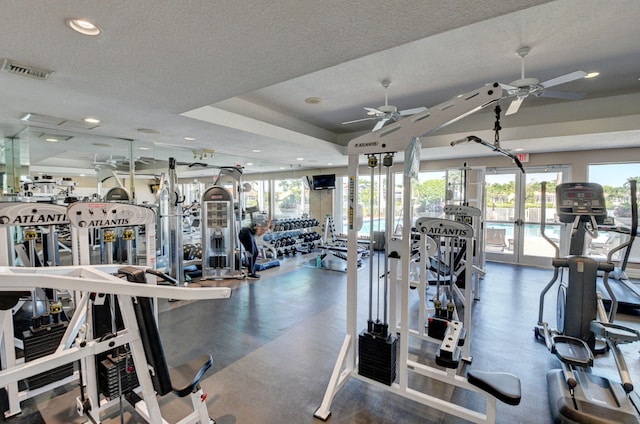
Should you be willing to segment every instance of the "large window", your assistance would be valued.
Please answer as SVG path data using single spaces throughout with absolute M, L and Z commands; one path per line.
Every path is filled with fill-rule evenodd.
M 274 219 L 279 219 L 296 218 L 309 215 L 309 189 L 304 183 L 301 177 L 296 179 L 292 179 L 274 180 L 275 187 L 274 192 Z
M 391 230 L 395 232 L 401 229 L 403 213 L 403 175 L 399 173 L 394 176 L 395 182 L 394 192 L 392 196 L 387 196 L 386 189 L 386 176 L 375 175 L 372 188 L 371 177 L 360 177 L 358 183 L 359 202 L 363 212 L 363 225 L 359 232 L 359 236 L 369 236 L 372 224 L 374 231 L 385 231 L 387 222 L 386 211 L 386 198 L 392 198 L 394 203 L 394 221 Z M 444 217 L 443 208 L 447 195 L 446 171 L 420 173 L 418 181 L 413 184 L 413 211 L 412 223 L 420 216 Z M 337 232 L 347 233 L 348 201 L 348 177 L 339 178 L 338 190 L 342 212 L 342 220 L 336 223 Z M 381 186 L 382 190 L 377 189 Z
M 244 199 L 244 204 L 245 208 L 256 208 L 261 212 L 269 210 L 270 193 L 269 182 L 268 180 L 263 180 L 259 181 L 253 181 L 245 184 Z
M 631 223 L 631 198 L 629 180 L 634 179 L 640 182 L 640 163 L 629 163 L 625 164 L 606 164 L 588 165 L 588 171 L 589 181 L 601 184 L 604 190 L 608 214 L 615 226 L 629 228 Z M 605 258 L 612 249 L 628 240 L 629 236 L 621 232 L 607 231 L 598 231 L 598 237 L 587 241 L 588 253 L 596 257 Z M 636 238 L 627 262 L 636 264 L 640 263 L 640 247 Z M 624 254 L 624 249 L 613 255 L 612 259 L 619 262 Z
M 421 172 L 417 182 L 413 184 L 413 198 L 415 202 L 412 221 L 414 222 L 419 217 L 435 217 L 439 218 L 444 217 L 443 208 L 448 198 L 454 197 L 454 193 L 459 193 L 459 191 L 454 189 L 452 181 L 447 187 L 447 176 L 445 171 L 434 171 L 432 172 Z M 399 174 L 397 178 L 402 178 Z M 402 198 L 400 195 L 400 202 Z

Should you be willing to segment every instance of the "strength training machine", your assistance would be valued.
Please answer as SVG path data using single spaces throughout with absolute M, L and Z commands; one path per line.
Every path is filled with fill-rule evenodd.
M 21 291 L 9 296 L 3 296 L 1 300 L 1 314 L 5 314 L 1 342 L 0 361 L 3 370 L 18 363 L 32 360 L 52 351 L 59 342 L 67 326 L 66 311 L 62 304 L 73 304 L 68 294 L 59 293 L 55 290 L 44 290 L 40 287 L 35 287 L 30 291 Z M 5 248 L 0 250 L 0 266 L 48 267 L 60 265 L 60 249 L 69 249 L 60 243 L 58 235 L 69 226 L 65 206 L 45 203 L 0 202 L 0 245 Z M 5 419 L 21 413 L 20 403 L 42 393 L 72 382 L 78 378 L 72 364 L 53 369 L 50 373 L 34 375 L 19 384 L 15 382 L 6 386 L 8 407 L 4 413 Z M 16 358 L 16 348 L 23 352 L 20 358 Z
M 186 288 L 133 284 L 144 282 L 146 272 L 138 267 L 109 265 L 105 266 L 76 266 L 49 268 L 24 268 L 0 267 L 0 296 L 4 298 L 29 289 L 35 285 L 54 290 L 67 290 L 80 294 L 76 310 L 55 352 L 22 364 L 17 364 L 0 371 L 0 387 L 7 387 L 19 381 L 77 361 L 93 362 L 98 355 L 124 346 L 130 353 L 130 363 L 126 366 L 136 371 L 137 385 L 124 396 L 143 419 L 150 424 L 166 423 L 162 416 L 157 398 L 172 391 L 179 397 L 191 396 L 193 411 L 177 423 L 182 424 L 208 424 L 214 422 L 209 417 L 205 401 L 207 396 L 202 390 L 199 383 L 207 369 L 211 367 L 212 359 L 208 353 L 184 365 L 175 368 L 176 372 L 187 368 L 195 370 L 191 375 L 179 374 L 170 374 L 152 309 L 152 298 L 191 300 L 228 298 L 232 291 L 228 288 Z M 124 327 L 109 337 L 91 338 L 90 306 L 100 293 L 114 296 L 117 300 Z M 77 400 L 77 413 L 89 417 L 94 424 L 102 422 L 101 414 L 109 403 L 113 404 L 121 399 L 99 399 L 94 378 L 83 382 L 83 389 L 92 396 Z M 0 317 L 3 333 L 10 325 L 11 315 L 9 310 L 1 310 Z M 125 276 L 129 283 L 117 277 L 114 273 Z M 126 365 L 123 361 L 116 369 Z M 180 376 L 180 383 L 175 379 Z
M 444 335 L 441 350 L 450 353 L 450 360 L 441 363 L 442 369 L 420 363 L 409 358 L 409 299 L 412 219 L 411 214 L 411 184 L 419 172 L 421 142 L 419 137 L 424 137 L 445 126 L 499 101 L 502 95 L 500 84 L 490 84 L 383 128 L 350 141 L 348 148 L 349 159 L 348 176 L 347 301 L 347 331 L 321 404 L 314 414 L 316 418 L 327 420 L 331 414 L 330 407 L 335 396 L 351 377 L 420 403 L 476 423 L 495 422 L 497 399 L 512 405 L 520 403 L 520 380 L 512 374 L 468 371 L 466 378 L 456 374 L 458 352 L 462 323 L 452 320 Z M 358 183 L 360 155 L 388 156 L 403 150 L 405 160 L 402 231 L 397 250 L 399 274 L 395 283 L 400 286 L 399 340 L 394 334 L 390 335 L 384 323 L 370 322 L 366 331 L 357 334 L 358 303 L 357 228 Z M 482 394 L 486 401 L 486 410 L 482 413 L 425 392 L 409 384 L 409 373 L 416 377 L 411 381 L 430 379 Z M 387 222 L 393 222 L 392 194 L 395 188 L 391 172 L 387 180 Z M 392 230 L 388 224 L 385 229 L 386 240 L 391 240 Z M 385 244 L 384 260 L 388 262 L 390 254 Z M 470 309 L 463 312 L 471 315 Z M 385 280 L 385 292 L 388 284 Z

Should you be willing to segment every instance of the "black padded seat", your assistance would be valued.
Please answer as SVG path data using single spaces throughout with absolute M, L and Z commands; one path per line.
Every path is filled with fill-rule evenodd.
M 200 382 L 206 372 L 213 364 L 213 357 L 209 354 L 204 354 L 182 365 L 174 367 L 170 369 L 170 375 L 172 386 L 172 390 L 178 397 L 185 397 L 198 390 Z
M 469 383 L 485 391 L 505 403 L 511 405 L 519 405 L 521 398 L 521 383 L 518 377 L 510 373 L 498 372 L 491 372 L 472 370 L 467 371 L 467 378 Z

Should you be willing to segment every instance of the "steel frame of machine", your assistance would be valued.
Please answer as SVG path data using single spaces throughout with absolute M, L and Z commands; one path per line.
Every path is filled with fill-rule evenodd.
M 49 263 L 55 266 L 55 251 L 59 246 L 54 235 L 60 226 L 68 224 L 66 206 L 44 203 L 36 203 L 2 202 L 0 208 L 0 245 L 4 247 L 4 254 L 0 255 L 0 266 L 14 266 L 16 257 L 14 253 L 17 246 L 13 243 L 15 236 L 14 232 L 20 227 L 27 234 L 24 230 L 33 226 L 31 233 L 35 234 L 35 227 L 39 228 L 42 234 L 48 232 Z M 7 386 L 8 408 L 4 415 L 8 418 L 21 413 L 20 403 L 42 393 L 76 380 L 78 376 L 76 372 L 69 376 L 37 388 L 27 388 L 20 390 L 16 381 Z M 25 303 L 22 301 L 8 311 L 0 311 L 2 315 L 7 314 L 8 318 L 4 320 L 2 337 L 0 341 L 2 345 L 0 352 L 0 361 L 4 369 L 22 361 L 16 358 L 15 348 L 25 349 L 22 339 L 16 338 L 11 316 Z M 29 242 L 29 253 L 19 254 L 24 266 L 35 264 L 37 252 L 35 246 L 36 240 L 32 238 Z M 37 298 L 35 288 L 32 292 L 32 297 Z M 33 308 L 34 313 L 37 308 Z
M 51 289 L 72 291 L 80 295 L 76 310 L 55 353 L 21 364 L 13 364 L 0 372 L 0 387 L 7 387 L 31 376 L 77 361 L 91 362 L 96 355 L 128 343 L 140 384 L 138 394 L 142 396 L 142 401 L 135 404 L 136 411 L 150 423 L 167 423 L 162 417 L 150 373 L 142 370 L 150 370 L 150 366 L 146 359 L 142 336 L 133 306 L 133 298 L 144 297 L 190 300 L 215 299 L 228 298 L 231 294 L 230 288 L 189 288 L 158 286 L 150 287 L 146 284 L 132 284 L 113 275 L 122 264 L 95 266 L 69 266 L 41 268 L 21 268 L 0 266 L 0 292 L 22 292 L 34 286 Z M 86 329 L 91 325 L 85 312 L 93 293 L 114 294 L 118 300 L 125 328 L 113 337 L 103 340 L 90 337 L 91 332 Z M 191 394 L 194 410 L 188 416 L 179 421 L 180 424 L 209 422 L 203 399 L 207 397 L 199 388 Z M 79 401 L 77 406 L 79 413 L 90 415 L 93 422 L 101 422 L 100 414 L 108 404 L 92 399 L 88 409 Z M 0 311 L 0 329 L 5 333 L 12 328 L 11 310 Z
M 349 188 L 348 202 L 347 279 L 347 326 L 346 333 L 321 404 L 313 416 L 322 420 L 329 419 L 331 403 L 338 392 L 351 377 L 359 379 L 404 397 L 473 422 L 495 422 L 497 393 L 490 393 L 470 383 L 468 379 L 458 375 L 451 368 L 445 371 L 409 360 L 408 344 L 409 336 L 409 299 L 412 216 L 410 207 L 403 208 L 403 225 L 400 251 L 399 284 L 401 288 L 399 332 L 400 346 L 397 364 L 399 375 L 397 381 L 387 385 L 360 375 L 358 371 L 358 343 L 357 322 L 358 312 L 357 221 L 358 189 L 358 180 L 361 155 L 377 155 L 405 151 L 405 164 L 403 205 L 411 205 L 411 177 L 417 173 L 420 161 L 420 137 L 428 136 L 437 130 L 499 101 L 504 93 L 498 84 L 494 82 L 420 113 L 399 121 L 382 129 L 351 140 L 348 146 L 349 162 L 348 168 Z M 408 381 L 409 372 L 416 373 L 466 389 L 486 394 L 487 407 L 485 413 L 475 411 L 411 388 Z M 517 399 L 519 403 L 519 380 L 514 375 L 508 385 L 515 388 L 517 379 Z M 386 240 L 391 240 L 392 230 L 387 225 Z M 465 315 L 471 316 L 470 306 Z M 467 300 L 471 297 L 467 291 Z M 468 291 L 472 284 L 467 284 Z

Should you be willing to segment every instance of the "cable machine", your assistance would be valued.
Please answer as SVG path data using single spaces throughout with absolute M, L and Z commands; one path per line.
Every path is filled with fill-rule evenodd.
M 219 174 L 214 180 L 214 186 L 209 188 L 203 193 L 201 202 L 202 272 L 202 280 L 233 278 L 239 279 L 243 277 L 240 264 L 241 252 L 241 245 L 238 238 L 243 202 L 242 193 L 244 189 L 242 181 L 242 167 L 222 167 Z
M 77 202 L 70 205 L 66 211 L 71 225 L 72 245 L 72 265 L 88 265 L 92 264 L 89 245 L 89 230 L 99 230 L 104 247 L 100 264 L 114 264 L 113 250 L 114 244 L 119 238 L 125 245 L 125 257 L 121 257 L 121 263 L 138 266 L 141 261 L 148 267 L 155 268 L 156 262 L 156 219 L 155 212 L 147 207 L 123 203 L 93 202 Z M 144 237 L 136 237 L 144 233 Z
M 45 291 L 41 288 L 33 288 L 29 291 L 20 291 L 2 299 L 0 314 L 3 323 L 2 334 L 2 349 L 0 353 L 0 361 L 3 369 L 14 366 L 23 360 L 28 361 L 50 352 L 59 341 L 66 328 L 61 298 L 56 290 Z M 58 235 L 63 227 L 68 225 L 66 206 L 43 203 L 28 203 L 2 202 L 0 206 L 0 247 L 0 266 L 13 266 L 20 262 L 23 267 L 52 267 L 60 264 Z M 20 402 L 78 379 L 72 365 L 54 369 L 49 374 L 33 375 L 27 380 L 24 389 L 19 389 L 17 382 L 7 386 L 8 408 L 4 415 L 6 419 L 20 413 Z M 31 317 L 27 327 L 17 328 L 15 316 L 25 302 L 19 299 L 31 297 Z M 24 352 L 23 359 L 16 359 L 16 347 Z M 16 337 L 19 333 L 23 337 Z
M 348 235 L 347 296 L 347 331 L 322 402 L 313 415 L 322 420 L 328 420 L 332 400 L 351 376 L 399 395 L 473 422 L 495 422 L 497 399 L 514 405 L 520 402 L 520 380 L 513 375 L 501 373 L 468 372 L 468 378 L 457 376 L 453 365 L 445 366 L 445 371 L 409 360 L 409 292 L 412 220 L 410 207 L 404 207 L 402 237 L 395 255 L 399 256 L 400 314 L 400 339 L 387 335 L 374 343 L 382 345 L 377 348 L 370 346 L 364 348 L 368 356 L 364 356 L 357 331 L 358 301 L 357 243 L 357 218 L 359 164 L 361 155 L 378 155 L 403 151 L 405 164 L 403 205 L 411 205 L 411 183 L 419 171 L 421 143 L 419 137 L 424 137 L 443 127 L 498 101 L 503 94 L 499 84 L 495 83 L 480 88 L 421 113 L 408 117 L 380 130 L 358 137 L 348 144 L 349 161 L 348 170 Z M 487 402 L 487 413 L 481 413 L 419 391 L 409 386 L 409 373 L 415 373 L 459 387 L 484 394 Z M 461 323 L 457 322 L 449 326 L 443 345 L 453 345 L 452 358 L 456 355 L 457 343 L 461 336 Z M 364 374 L 361 370 L 363 361 L 374 368 Z M 373 332 L 377 331 L 384 335 L 384 324 L 373 327 Z M 386 240 L 391 240 L 391 225 L 386 226 Z M 393 190 L 387 190 L 387 202 L 392 203 Z M 392 210 L 386 220 L 394 219 Z M 389 250 L 385 247 L 385 258 L 389 257 Z M 370 323 L 366 331 L 372 333 Z M 471 314 L 471 310 L 465 310 L 465 314 Z M 365 334 L 365 339 L 373 339 Z M 395 349 L 400 351 L 394 356 Z

